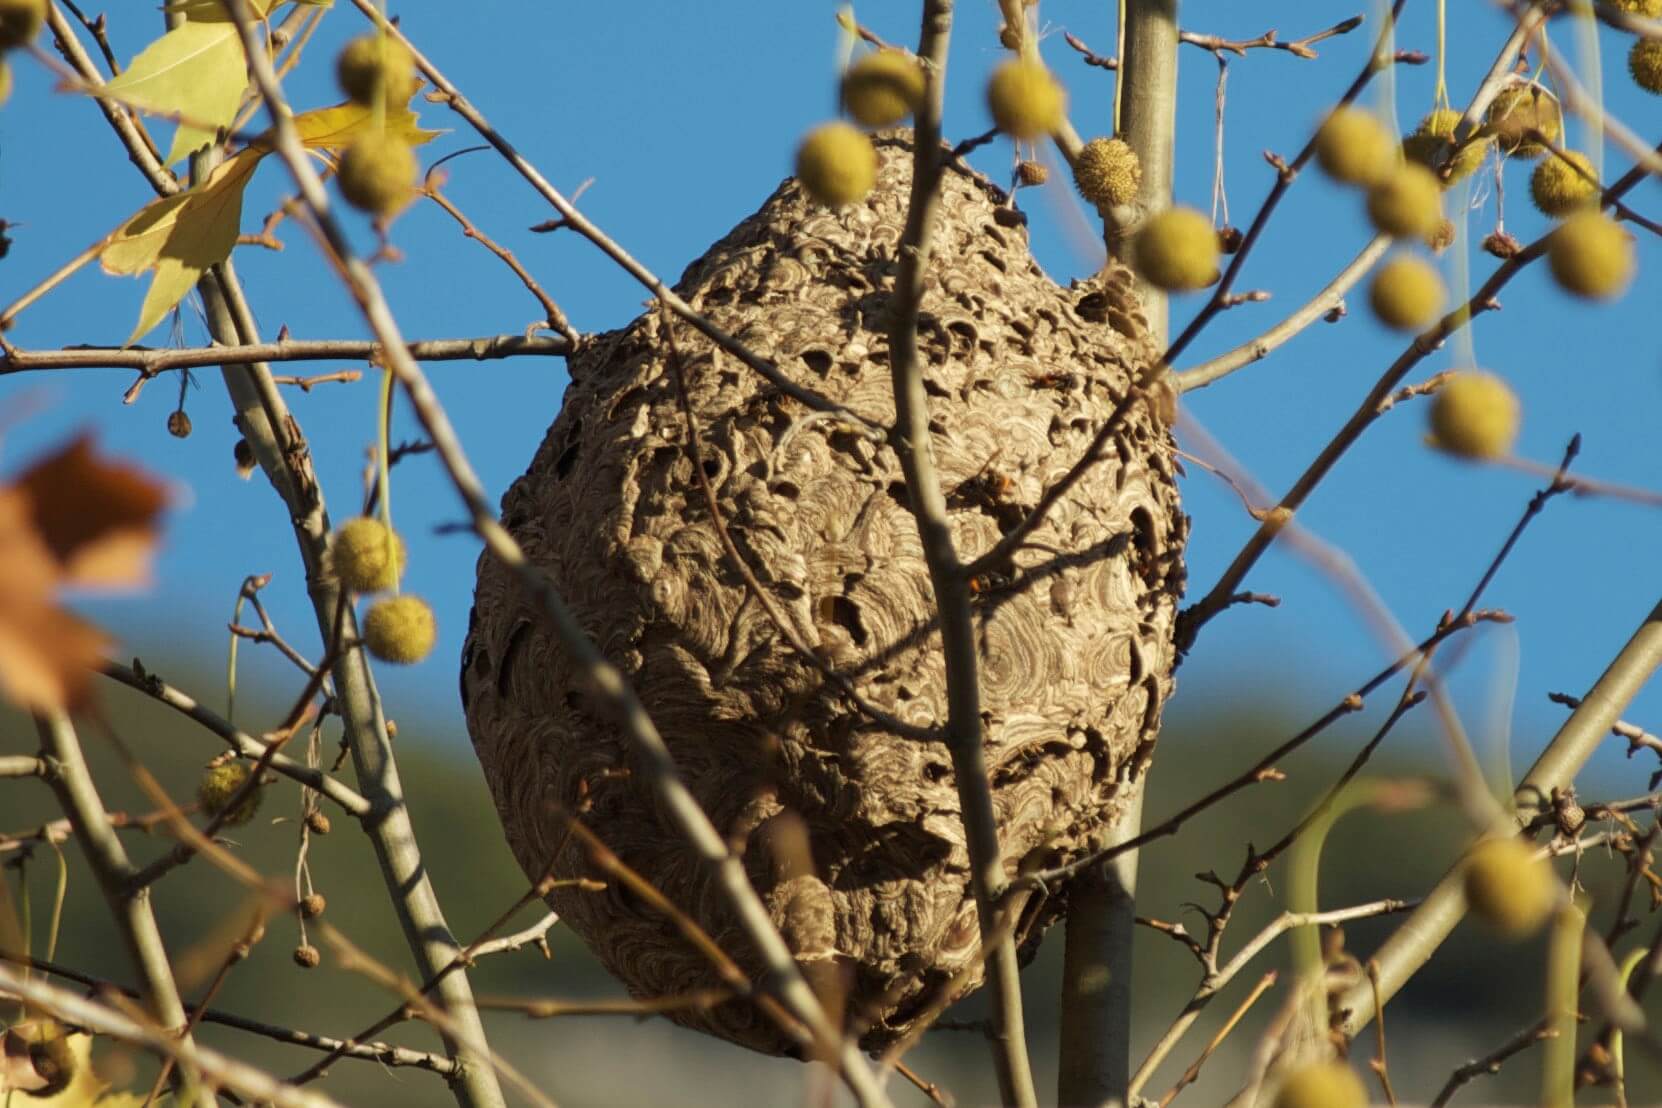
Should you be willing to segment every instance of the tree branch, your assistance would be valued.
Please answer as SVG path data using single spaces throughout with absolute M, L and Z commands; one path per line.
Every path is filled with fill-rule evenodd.
M 106 662 L 103 671 L 104 675 L 142 693 L 179 712 L 219 737 L 244 757 L 258 760 L 266 754 L 269 744 L 242 731 L 180 690 L 151 673 L 138 671 L 118 663 Z M 287 777 L 331 800 L 352 816 L 361 820 L 369 816 L 372 809 L 369 801 L 333 776 L 279 754 L 270 759 L 268 766 L 272 771 Z
M 486 547 L 522 584 L 615 717 L 640 756 L 639 771 L 649 780 L 670 819 L 687 838 L 689 847 L 714 873 L 717 886 L 766 965 L 773 985 L 789 1009 L 809 1026 L 829 1057 L 837 1057 L 846 1080 L 863 1105 L 888 1103 L 854 1043 L 844 1043 L 802 975 L 740 863 L 679 776 L 670 753 L 632 688 L 591 642 L 546 576 L 528 563 L 520 546 L 499 522 L 447 416 L 418 364 L 409 356 L 391 311 L 370 268 L 353 253 L 320 179 L 302 147 L 269 60 L 263 51 L 245 0 L 228 0 L 237 19 L 253 76 L 273 119 L 274 145 L 314 217 L 324 246 L 385 352 L 386 365 L 403 388 Z M 461 113 L 466 102 L 449 82 L 416 54 L 425 72 Z M 486 136 L 524 175 L 536 173 L 492 130 Z M 458 981 L 464 997 L 468 992 L 463 974 L 449 974 L 439 986 L 441 995 Z M 375 737 L 384 742 L 379 705 L 370 692 Z M 369 681 L 360 651 L 350 651 L 347 658 L 356 660 L 355 680 Z M 567 217 L 581 219 L 556 191 L 542 182 Z M 652 277 L 652 286 L 673 307 L 682 300 Z M 728 348 L 740 345 L 717 329 L 711 336 Z M 476 1028 L 477 1014 L 469 1002 L 465 1014 Z M 390 749 L 375 749 L 390 769 Z M 435 959 L 423 974 L 437 971 L 445 962 Z M 464 114 L 477 127 L 484 127 L 482 116 Z M 457 947 L 446 931 L 446 949 L 453 955 Z M 372 5 L 358 5 L 373 18 L 378 18 Z M 387 33 L 407 42 L 390 26 Z M 346 682 L 337 674 L 344 696 Z
M 344 1108 L 338 1102 L 322 1094 L 293 1088 L 258 1069 L 160 1029 L 149 1026 L 104 1005 L 36 979 L 0 963 L 0 992 L 18 999 L 61 1020 L 94 1033 L 138 1045 L 164 1057 L 176 1058 L 183 1067 L 250 1099 L 282 1108 Z M 203 1090 L 202 1104 L 212 1104 L 212 1098 Z
M 1244 367 L 1260 360 L 1341 305 L 1349 291 L 1367 275 L 1388 250 L 1393 240 L 1388 235 L 1376 235 L 1351 262 L 1308 302 L 1282 321 L 1255 338 L 1227 352 L 1189 369 L 1175 374 L 1173 380 L 1180 393 L 1202 388 Z
M 296 340 L 283 338 L 274 342 L 221 345 L 193 348 L 134 348 L 74 347 L 61 350 L 22 350 L 7 346 L 0 350 L 0 375 L 30 371 L 84 368 L 116 368 L 137 370 L 146 379 L 174 369 L 276 362 L 331 360 L 381 362 L 382 350 L 376 342 L 357 340 Z M 423 361 L 487 360 L 523 356 L 566 356 L 571 348 L 567 339 L 544 336 L 498 335 L 458 339 L 423 340 L 409 343 L 410 356 Z
M 1660 601 L 1550 742 L 1519 785 L 1514 795 L 1519 824 L 1527 824 L 1539 811 L 1550 810 L 1552 790 L 1568 786 L 1629 703 L 1662 662 L 1662 605 Z M 1379 965 L 1378 985 L 1364 979 L 1336 998 L 1336 1010 L 1341 1013 L 1343 1033 L 1352 1038 L 1370 1022 L 1377 1005 L 1382 1007 L 1430 957 L 1463 916 L 1466 908 L 1463 859 L 1452 867 L 1409 917 L 1372 957 Z
M 970 864 L 970 880 L 983 939 L 989 943 L 998 930 L 998 899 L 1006 886 L 996 820 L 984 757 L 979 682 L 979 662 L 968 582 L 955 548 L 933 450 L 917 335 L 918 322 L 933 246 L 930 230 L 938 204 L 942 165 L 940 124 L 953 11 L 953 0 L 925 0 L 918 52 L 928 75 L 927 94 L 915 112 L 913 176 L 904 230 L 897 250 L 899 269 L 889 303 L 889 351 L 897 420 L 890 441 L 900 461 L 938 609 L 947 688 L 946 742 L 951 754 Z M 1006 933 L 992 945 L 988 965 L 994 1012 L 994 1059 L 1004 1105 L 1023 1108 L 1037 1104 L 1026 1048 L 1019 976 L 1014 939 Z
M 36 717 L 36 724 L 51 771 L 48 780 L 66 813 L 108 904 L 130 958 L 142 984 L 145 1007 L 167 1037 L 183 1052 L 190 1052 L 194 1045 L 186 1027 L 187 1021 L 164 943 L 151 908 L 149 890 L 130 885 L 136 872 L 109 819 L 86 764 L 79 740 L 69 718 L 61 713 Z M 187 1079 L 185 1088 L 196 1084 Z M 0 965 L 0 973 L 11 972 Z

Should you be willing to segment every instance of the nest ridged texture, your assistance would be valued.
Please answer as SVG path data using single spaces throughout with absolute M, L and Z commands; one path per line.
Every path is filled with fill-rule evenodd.
M 503 499 L 503 522 L 561 592 L 592 639 L 633 685 L 714 827 L 740 849 L 746 870 L 811 982 L 841 981 L 846 1019 L 869 1049 L 895 1040 L 969 967 L 966 991 L 980 984 L 979 933 L 952 760 L 945 744 L 899 736 L 872 721 L 785 640 L 732 565 L 694 476 L 663 318 L 653 310 L 575 354 L 563 407 L 530 467 Z M 1142 782 L 1170 688 L 1187 519 L 1180 511 L 1169 430 L 1139 397 L 1104 457 L 1050 512 L 1009 566 L 974 582 L 985 746 L 1005 870 L 1066 862 L 1093 848 Z M 944 723 L 946 677 L 929 576 L 896 454 L 837 419 L 816 414 L 679 322 L 675 332 L 709 478 L 733 541 L 784 619 L 871 703 L 919 728 Z M 966 561 L 991 547 L 1078 458 L 1155 351 L 1126 271 L 1117 266 L 1066 290 L 1042 274 L 998 189 L 959 166 L 945 172 L 919 333 L 937 462 L 956 546 Z M 548 901 L 638 998 L 674 996 L 723 984 L 670 918 L 602 872 L 566 824 L 570 812 L 700 925 L 752 975 L 760 964 L 706 868 L 669 821 L 621 730 L 507 569 L 485 554 L 463 660 L 462 691 L 470 731 L 514 853 L 528 875 L 606 879 L 604 892 L 560 886 Z M 793 179 L 686 271 L 676 291 L 794 381 L 887 426 L 894 418 L 885 317 L 909 195 L 912 151 L 904 134 L 880 135 L 881 179 L 867 201 L 833 211 L 809 202 Z M 750 1002 L 737 1000 L 668 1017 L 764 1052 L 794 1053 L 794 1044 Z M 1031 902 L 1020 927 L 1024 954 L 1065 907 L 1065 890 Z

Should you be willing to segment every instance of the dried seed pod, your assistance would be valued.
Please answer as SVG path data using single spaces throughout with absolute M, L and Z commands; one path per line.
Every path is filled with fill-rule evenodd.
M 695 481 L 662 317 L 654 310 L 574 353 L 564 406 L 527 472 L 506 494 L 501 518 L 650 712 L 685 781 L 724 838 L 746 844 L 741 862 L 802 965 L 844 969 L 863 1046 L 878 1046 L 905 1032 L 958 972 L 973 990 L 984 974 L 952 760 L 944 744 L 895 735 L 863 714 L 786 642 L 731 568 Z M 1103 462 L 1061 499 L 975 607 L 987 760 L 1004 866 L 1069 861 L 1097 846 L 1148 764 L 1170 682 L 1187 518 L 1180 512 L 1170 436 L 1145 403 L 1137 403 Z M 895 453 L 834 420 L 818 419 L 685 326 L 675 331 L 709 479 L 732 538 L 786 619 L 871 702 L 914 726 L 946 718 L 944 671 L 918 532 Z M 999 222 L 999 190 L 959 165 L 944 170 L 920 343 L 937 429 L 931 438 L 956 542 L 965 558 L 986 551 L 1084 451 L 1095 430 L 1160 352 L 1142 329 L 1130 274 L 1117 265 L 1071 292 L 1042 274 L 1020 230 Z M 647 775 L 581 666 L 525 603 L 523 587 L 497 559 L 484 557 L 462 663 L 463 702 L 473 740 L 516 858 L 529 875 L 595 876 L 589 852 L 569 836 L 556 806 L 582 807 L 584 824 L 732 952 L 749 975 L 762 972 L 704 865 L 662 814 Z M 888 335 L 881 321 L 906 216 L 912 160 L 909 135 L 878 135 L 878 185 L 858 208 L 824 209 L 791 180 L 684 272 L 678 293 L 791 379 L 880 422 L 894 419 Z M 674 995 L 719 984 L 706 959 L 654 908 L 616 891 L 580 891 L 562 883 L 548 901 L 636 996 Z M 668 1017 L 768 1053 L 797 1047 L 747 1000 Z M 801 819 L 812 869 L 784 865 L 762 845 L 774 819 Z M 1026 954 L 1066 905 L 1055 889 L 1018 921 L 1018 944 Z M 1065 621 L 1052 610 L 1056 581 L 1072 586 Z M 1054 550 L 1081 551 L 1080 564 L 1053 565 Z
M 1088 201 L 1100 207 L 1126 205 L 1135 200 L 1141 181 L 1141 166 L 1135 151 L 1120 138 L 1095 138 L 1084 145 L 1079 154 L 1074 169 L 1075 182 L 1082 196 Z

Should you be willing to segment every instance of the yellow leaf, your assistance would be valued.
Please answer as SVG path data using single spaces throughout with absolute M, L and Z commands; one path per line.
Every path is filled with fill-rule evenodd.
M 163 318 L 176 305 L 205 270 L 229 257 L 239 232 L 242 199 L 247 184 L 264 151 L 249 148 L 217 167 L 205 182 L 187 192 L 152 202 L 122 225 L 98 254 L 106 272 L 132 276 L 154 268 L 157 275 L 144 301 L 138 325 L 126 341 L 129 346 Z
M 249 85 L 243 50 L 235 23 L 224 21 L 189 21 L 163 35 L 135 57 L 124 73 L 107 83 L 100 92 L 134 107 L 181 117 L 183 122 L 167 158 L 169 164 L 210 140 L 206 131 L 230 125 Z
M 94 1075 L 91 1059 L 92 1036 L 82 1033 L 65 1034 L 64 1029 L 53 1021 L 38 1020 L 15 1025 L 3 1033 L 8 1042 L 38 1042 L 48 1037 L 62 1043 L 62 1048 L 55 1053 L 56 1061 L 67 1066 L 69 1079 L 66 1085 L 50 1095 L 10 1097 L 17 1104 L 27 1104 L 32 1108 L 87 1108 L 97 1102 L 99 1096 L 108 1086 Z M 9 1093 L 11 1087 L 0 1083 L 0 1091 Z M 27 1086 L 20 1084 L 16 1087 L 27 1090 Z
M 373 107 L 349 102 L 307 112 L 296 117 L 294 121 L 303 143 L 307 148 L 341 149 L 365 132 L 383 126 Z M 413 146 L 429 142 L 442 132 L 420 129 L 418 115 L 407 106 L 388 108 L 385 113 L 384 126 L 386 133 L 403 138 Z M 270 149 L 270 131 L 254 140 L 253 148 Z

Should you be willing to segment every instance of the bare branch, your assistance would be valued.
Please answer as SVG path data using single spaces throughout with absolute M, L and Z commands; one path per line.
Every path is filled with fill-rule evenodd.
M 391 1067 L 415 1067 L 450 1078 L 456 1071 L 455 1063 L 442 1055 L 424 1052 L 382 1042 L 346 1041 L 267 1023 L 209 1007 L 185 1004 L 186 1012 L 204 1022 L 232 1028 L 271 1039 L 282 1044 L 323 1051 L 339 1051 L 339 1056 L 374 1062 Z M 136 997 L 137 991 L 47 960 L 27 957 L 0 949 L 0 960 L 72 980 L 96 992 L 114 992 Z
M 1274 49 L 1288 52 L 1301 59 L 1314 59 L 1319 55 L 1311 46 L 1332 37 L 1349 33 L 1364 23 L 1364 17 L 1357 14 L 1325 29 L 1295 40 L 1279 41 L 1275 29 L 1268 30 L 1256 38 L 1247 40 L 1231 40 L 1216 35 L 1179 31 L 1179 41 L 1214 53 L 1227 52 L 1242 56 L 1250 49 Z
M 558 333 L 574 348 L 580 343 L 581 337 L 558 306 L 512 252 L 499 244 L 479 230 L 441 190 L 444 177 L 436 164 L 428 170 L 422 189 L 422 193 L 447 212 L 460 226 L 465 236 L 478 242 L 507 265 L 542 307 L 548 327 Z
M 136 871 L 109 820 L 84 758 L 78 737 L 67 716 L 60 713 L 35 719 L 44 752 L 51 765 L 50 782 L 100 885 L 134 967 L 142 983 L 145 1007 L 170 1041 L 182 1052 L 190 1052 L 194 1045 L 186 1027 L 187 1020 L 153 911 L 150 895 L 130 885 Z M 11 974 L 6 967 L 0 965 L 0 974 Z
M 242 731 L 185 693 L 151 673 L 110 662 L 105 664 L 104 675 L 149 696 L 188 717 L 219 737 L 240 754 L 251 759 L 260 759 L 266 754 L 268 744 Z M 362 819 L 371 814 L 372 806 L 367 799 L 333 776 L 277 753 L 267 763 L 271 770 L 289 778 L 331 800 L 355 818 Z
M 0 357 L 0 375 L 29 371 L 86 368 L 116 368 L 137 370 L 147 379 L 169 370 L 255 363 L 330 360 L 364 361 L 380 365 L 384 353 L 377 342 L 358 340 L 296 340 L 284 338 L 275 342 L 189 348 L 113 348 L 80 346 L 57 351 L 32 351 L 6 347 Z M 423 340 L 408 344 L 411 357 L 426 361 L 488 360 L 522 356 L 566 356 L 572 347 L 565 339 L 545 336 L 499 335 L 459 339 Z M 300 383 L 295 378 L 284 383 Z
M 1180 393 L 1201 388 L 1263 358 L 1341 305 L 1349 291 L 1367 275 L 1388 250 L 1392 240 L 1387 235 L 1376 235 L 1360 253 L 1308 302 L 1281 322 L 1248 342 L 1192 368 L 1175 374 L 1173 380 Z
M 18 999 L 65 1022 L 145 1048 L 161 1056 L 175 1058 L 188 1070 L 254 1100 L 281 1108 L 343 1108 L 338 1102 L 320 1093 L 296 1089 L 251 1066 L 195 1044 L 190 1038 L 182 1039 L 165 1030 L 149 1026 L 110 1008 L 28 976 L 0 963 L 0 992 Z M 211 1102 L 204 1092 L 203 1104 Z

